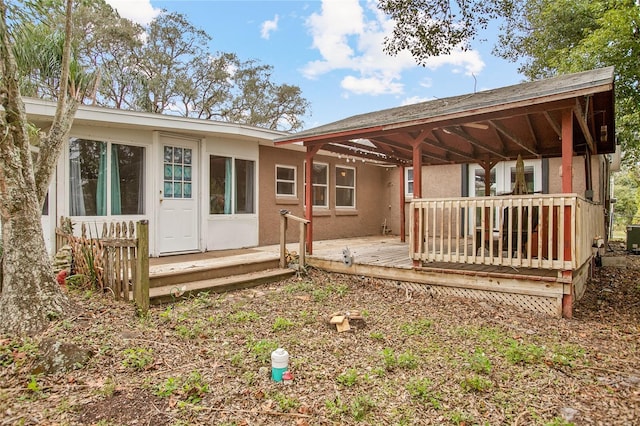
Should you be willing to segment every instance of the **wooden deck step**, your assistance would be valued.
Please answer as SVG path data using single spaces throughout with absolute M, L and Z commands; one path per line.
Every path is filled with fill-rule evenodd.
M 259 254 L 250 256 L 236 256 L 220 259 L 210 262 L 203 262 L 181 263 L 161 265 L 150 269 L 150 288 L 174 286 L 192 282 L 252 273 L 279 267 L 279 260 L 277 256 Z
M 265 270 L 236 275 L 169 285 L 165 286 L 150 288 L 150 304 L 157 304 L 173 302 L 187 297 L 192 294 L 196 294 L 203 292 L 221 293 L 246 288 L 253 287 L 261 284 L 283 280 L 293 275 L 295 271 L 291 269 L 269 269 Z

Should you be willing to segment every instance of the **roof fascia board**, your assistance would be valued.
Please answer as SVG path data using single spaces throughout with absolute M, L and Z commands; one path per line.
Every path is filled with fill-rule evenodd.
M 118 124 L 129 127 L 145 127 L 163 131 L 185 131 L 198 133 L 235 135 L 244 137 L 271 141 L 286 134 L 285 132 L 277 131 L 238 124 L 168 115 L 148 113 L 84 105 L 80 105 L 73 121 L 102 123 L 111 125 Z M 28 115 L 47 117 L 53 117 L 55 113 L 56 103 L 39 99 L 25 98 L 25 106 Z

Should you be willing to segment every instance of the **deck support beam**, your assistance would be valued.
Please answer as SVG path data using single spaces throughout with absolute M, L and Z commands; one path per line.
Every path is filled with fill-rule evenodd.
M 306 158 L 305 179 L 306 184 L 305 189 L 305 217 L 308 221 L 307 230 L 307 253 L 312 255 L 313 227 L 313 197 L 312 199 L 313 189 L 312 179 L 313 173 L 313 157 L 320 149 L 322 145 L 316 145 L 312 146 L 307 146 Z
M 562 192 L 568 194 L 573 192 L 572 180 L 573 170 L 572 166 L 573 150 L 573 110 L 564 110 L 562 113 L 562 164 L 561 168 L 562 176 Z M 565 207 L 564 222 L 564 244 L 563 251 L 565 260 L 571 260 L 572 256 L 572 249 L 571 244 L 572 240 L 571 229 L 571 220 L 570 207 Z M 570 283 L 568 293 L 563 295 L 562 308 L 563 316 L 567 318 L 572 318 L 573 290 L 573 283 Z M 572 271 L 563 271 L 563 277 L 572 279 Z
M 422 147 L 421 140 L 414 140 L 412 144 L 413 154 L 413 198 L 414 200 L 422 198 Z M 420 235 L 419 228 L 419 216 L 414 214 L 414 221 L 411 225 L 413 228 L 414 236 Z M 416 236 L 414 239 L 415 248 L 413 249 L 417 251 L 420 244 Z M 421 266 L 421 261 L 413 260 L 413 266 Z
M 400 200 L 400 204 L 399 208 L 400 212 L 400 222 L 399 226 L 400 232 L 400 241 L 405 243 L 406 239 L 405 232 L 406 232 L 405 225 L 405 206 L 406 200 L 405 195 L 406 191 L 405 184 L 405 169 L 404 165 L 400 165 L 398 169 L 399 169 L 399 176 Z

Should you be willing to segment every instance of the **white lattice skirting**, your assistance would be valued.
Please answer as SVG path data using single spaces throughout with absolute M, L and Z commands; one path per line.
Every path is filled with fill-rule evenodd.
M 556 317 L 560 317 L 562 310 L 562 297 L 550 297 L 491 291 L 452 287 L 434 285 L 408 282 L 394 281 L 388 281 L 384 283 L 389 285 L 407 290 L 427 293 L 435 297 L 440 296 L 456 297 L 487 301 L 516 307 L 521 309 Z

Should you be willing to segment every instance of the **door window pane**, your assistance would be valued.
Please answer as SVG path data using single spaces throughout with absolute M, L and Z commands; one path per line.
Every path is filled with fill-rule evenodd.
M 184 182 L 191 182 L 191 176 L 192 149 L 172 146 L 164 146 L 164 170 L 163 174 L 164 184 L 164 198 L 192 198 L 192 191 L 184 191 Z M 188 167 L 189 171 L 185 171 Z

